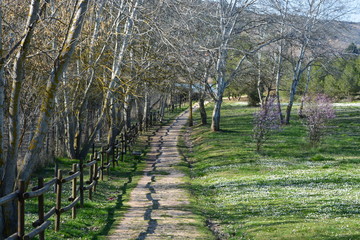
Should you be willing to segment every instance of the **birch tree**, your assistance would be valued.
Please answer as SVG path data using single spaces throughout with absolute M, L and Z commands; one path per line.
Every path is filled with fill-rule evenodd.
M 219 28 L 218 38 L 219 44 L 217 48 L 216 73 L 216 88 L 214 89 L 210 87 L 208 88 L 211 92 L 211 95 L 215 103 L 212 115 L 212 120 L 211 127 L 212 131 L 220 131 L 220 117 L 221 107 L 225 90 L 230 84 L 241 69 L 242 65 L 246 58 L 246 54 L 242 54 L 234 68 L 230 68 L 228 64 L 229 56 L 229 52 L 231 45 L 231 41 L 235 34 L 239 35 L 244 32 L 248 26 L 250 19 L 246 20 L 242 19 L 244 22 L 240 25 L 240 18 L 255 4 L 256 0 L 233 0 L 229 1 L 225 0 L 220 0 L 217 9 Z
M 289 60 L 293 68 L 293 74 L 292 81 L 289 93 L 289 100 L 286 111 L 285 123 L 290 124 L 291 113 L 299 83 L 303 73 L 311 64 L 316 59 L 327 54 L 331 48 L 327 43 L 327 36 L 331 36 L 332 34 L 331 30 L 335 20 L 339 19 L 344 13 L 344 5 L 343 1 L 327 0 L 313 0 L 311 1 L 292 1 L 289 5 L 291 16 L 289 13 L 287 22 L 291 27 L 290 29 L 292 37 L 290 40 L 290 45 L 288 54 L 290 54 Z

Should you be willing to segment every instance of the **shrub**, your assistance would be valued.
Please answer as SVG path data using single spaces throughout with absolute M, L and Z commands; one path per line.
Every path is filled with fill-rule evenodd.
M 323 136 L 329 120 L 335 118 L 335 112 L 330 98 L 323 94 L 318 94 L 314 96 L 306 96 L 304 100 L 304 106 L 302 114 L 304 115 L 304 123 L 306 127 L 308 132 L 309 141 L 314 147 L 320 143 Z
M 261 106 L 259 111 L 255 112 L 254 117 L 253 139 L 255 140 L 256 144 L 256 150 L 259 151 L 261 147 L 268 138 L 273 131 L 277 131 L 280 130 L 281 126 L 280 116 L 278 110 L 278 109 L 275 103 L 276 102 L 276 98 L 274 97 L 270 97 L 267 102 L 263 105 Z

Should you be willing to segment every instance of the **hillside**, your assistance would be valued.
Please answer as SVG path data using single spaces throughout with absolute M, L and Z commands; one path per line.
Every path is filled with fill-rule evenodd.
M 348 22 L 340 22 L 338 25 L 338 30 L 332 40 L 332 44 L 337 48 L 344 49 L 352 43 L 354 43 L 359 46 L 360 46 L 360 23 Z

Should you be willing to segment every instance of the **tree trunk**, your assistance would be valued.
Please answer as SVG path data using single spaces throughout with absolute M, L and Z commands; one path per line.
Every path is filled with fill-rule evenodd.
M 139 125 L 139 130 L 142 131 L 143 131 L 143 106 L 142 101 L 138 96 L 135 100 L 137 114 L 137 118 Z
M 278 67 L 276 77 L 276 93 L 277 105 L 280 121 L 282 125 L 284 122 L 284 118 L 282 112 L 281 106 L 280 91 L 280 84 L 282 72 L 282 47 L 282 42 L 279 48 L 279 52 Z
M 143 119 L 143 128 L 146 129 L 147 129 L 147 128 L 149 124 L 149 118 L 148 120 L 150 109 L 150 98 L 147 87 L 147 83 L 145 83 L 145 93 L 144 102 Z
M 160 107 L 160 122 L 162 122 L 164 118 L 166 105 L 167 101 L 167 96 L 164 96 L 164 97 L 161 102 Z
M 76 156 L 74 147 L 75 135 L 75 118 L 73 113 L 71 112 L 68 99 L 67 93 L 67 89 L 64 89 L 63 98 L 64 96 L 64 102 L 63 100 L 64 106 L 64 110 L 65 108 L 63 119 L 64 117 L 64 122 L 66 134 L 65 135 L 66 137 L 65 142 L 66 146 L 67 156 L 68 157 L 75 160 Z M 66 76 L 63 76 L 63 78 L 66 78 Z M 66 81 L 64 80 L 64 84 L 65 84 Z
M 189 118 L 188 122 L 189 120 L 189 125 L 190 127 L 193 126 L 193 116 L 192 101 L 192 83 L 190 83 L 189 86 Z
M 222 102 L 222 97 L 220 97 L 216 102 L 215 100 L 215 105 L 213 110 L 212 119 L 211 130 L 214 131 L 220 131 L 220 114 Z
M 207 115 L 204 102 L 205 102 L 204 98 L 202 97 L 200 97 L 199 102 L 199 108 L 201 119 L 202 125 L 206 125 L 207 123 Z
M 110 118 L 110 125 L 108 133 L 108 143 L 109 147 L 112 147 L 114 145 L 116 138 L 120 133 L 124 126 L 124 122 L 126 121 L 119 119 L 123 116 L 120 114 L 121 115 L 117 114 L 122 111 L 118 109 L 120 108 L 120 109 L 124 108 L 117 105 L 119 104 L 112 102 L 115 100 L 113 99 L 112 99 L 110 108 L 109 112 Z M 124 115 L 126 114 L 124 110 Z
M 293 105 L 295 99 L 296 89 L 297 91 L 297 86 L 299 82 L 300 79 L 297 77 L 295 78 L 294 79 L 291 87 L 290 94 L 289 102 L 287 107 L 286 112 L 285 124 L 290 124 L 290 118 Z
M 3 3 L 2 0 L 0 0 L 0 189 L 1 189 L 4 173 L 5 167 L 4 146 L 4 118 L 5 106 L 4 102 L 5 96 L 5 88 L 4 69 L 3 48 L 2 41 L 3 43 L 2 22 L 2 8 L 1 8 Z M 0 240 L 4 239 L 3 238 L 4 224 L 4 222 L 2 210 L 2 206 L 0 206 Z M 1 190 L 0 192 L 0 198 L 2 195 Z
M 305 53 L 307 45 L 307 42 L 305 42 L 302 46 L 300 52 L 298 60 L 296 63 L 294 70 L 294 72 L 293 81 L 291 86 L 290 93 L 289 102 L 287 107 L 286 112 L 285 124 L 290 124 L 290 121 L 291 113 L 294 101 L 297 88 L 299 82 L 301 77 L 302 71 L 303 71 L 301 67 L 304 60 Z
M 129 129 L 131 128 L 131 115 L 133 100 L 133 96 L 131 96 L 131 92 L 130 94 L 129 92 L 125 98 L 124 109 L 124 119 L 126 128 Z
M 307 79 L 305 88 L 302 99 L 301 98 L 301 102 L 299 110 L 299 117 L 303 118 L 305 117 L 303 113 L 303 107 L 305 98 L 308 92 L 309 85 L 311 78 L 311 66 L 309 66 L 307 74 Z
M 258 76 L 257 87 L 257 91 L 260 103 L 260 104 L 262 107 L 264 103 L 263 98 L 263 92 L 264 90 L 262 86 L 261 77 L 261 53 L 258 53 Z

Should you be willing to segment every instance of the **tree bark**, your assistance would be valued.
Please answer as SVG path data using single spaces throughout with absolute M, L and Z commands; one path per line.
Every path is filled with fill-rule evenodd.
M 309 85 L 311 78 L 311 68 L 312 70 L 311 66 L 309 66 L 307 74 L 307 79 L 306 83 L 305 88 L 302 99 L 301 98 L 301 102 L 299 110 L 299 117 L 303 118 L 304 117 L 305 117 L 303 113 L 304 100 L 308 92 Z
M 193 116 L 192 101 L 192 84 L 190 81 L 189 88 L 189 118 L 188 122 L 189 120 L 189 125 L 190 127 L 193 126 Z
M 212 119 L 211 130 L 214 131 L 220 131 L 220 122 L 221 116 L 220 114 L 222 102 L 222 97 L 215 101 L 215 104 L 212 115 Z
M 147 128 L 149 124 L 149 118 L 148 120 L 150 109 L 150 98 L 148 90 L 147 83 L 145 83 L 144 86 L 145 92 L 144 101 L 143 118 L 143 128 L 147 130 Z
M 132 97 L 131 93 L 128 93 L 125 98 L 124 107 L 124 115 L 125 125 L 127 129 L 131 128 L 131 115 L 133 100 L 133 95 Z
M 282 51 L 283 47 L 282 46 L 282 42 L 279 47 L 278 65 L 278 67 L 276 77 L 276 92 L 277 106 L 280 119 L 281 124 L 285 123 L 284 122 L 284 118 L 282 112 L 281 106 L 280 91 L 280 86 L 282 71 L 282 61 L 283 63 L 282 56 Z
M 294 72 L 293 79 L 291 87 L 290 92 L 289 102 L 287 107 L 286 112 L 285 124 L 290 124 L 291 113 L 293 105 L 295 98 L 295 96 L 300 79 L 303 71 L 302 66 L 304 59 L 307 43 L 307 42 L 302 45 L 298 60 L 296 63 Z
M 3 46 L 2 41 L 3 43 L 2 21 L 2 4 L 3 4 L 2 0 L 0 0 L 0 189 L 1 189 L 4 174 L 5 166 L 4 145 L 4 118 L 5 106 L 4 102 L 5 96 L 5 88 L 4 69 L 3 50 Z M 3 210 L 2 206 L 0 206 L 0 240 L 4 239 L 3 238 L 4 227 Z M 1 191 L 0 192 L 0 197 L 2 196 Z
M 264 103 L 263 98 L 263 93 L 264 91 L 261 80 L 262 78 L 261 73 L 262 75 L 261 68 L 261 53 L 258 53 L 258 76 L 257 87 L 257 91 L 260 103 L 260 104 L 262 107 Z
M 138 96 L 135 100 L 137 115 L 137 120 L 139 124 L 139 130 L 142 131 L 143 131 L 143 106 L 142 101 Z
M 205 107 L 205 101 L 203 97 L 200 97 L 199 102 L 199 108 L 201 119 L 202 125 L 206 125 L 207 123 L 207 115 Z

